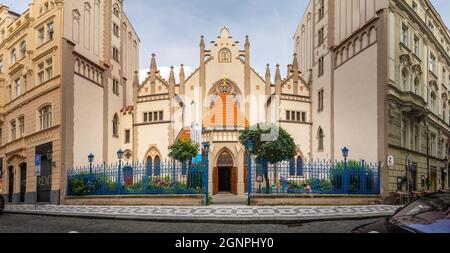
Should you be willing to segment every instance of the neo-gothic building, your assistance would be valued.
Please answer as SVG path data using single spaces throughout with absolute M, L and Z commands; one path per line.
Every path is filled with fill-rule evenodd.
M 162 78 L 158 69 L 155 55 L 152 56 L 150 69 L 144 83 L 134 85 L 134 104 L 118 112 L 117 121 L 112 122 L 119 127 L 123 133 L 127 158 L 154 164 L 168 158 L 168 148 L 179 138 L 191 138 L 198 142 L 210 141 L 210 192 L 226 191 L 242 195 L 246 190 L 247 179 L 246 156 L 245 148 L 239 143 L 240 132 L 251 125 L 267 122 L 278 123 L 292 135 L 297 145 L 298 159 L 310 158 L 311 128 L 310 83 L 301 77 L 297 58 L 294 57 L 293 64 L 288 66 L 288 75 L 283 78 L 277 64 L 273 82 L 271 76 L 269 65 L 264 77 L 260 75 L 251 67 L 251 45 L 247 36 L 243 46 L 232 38 L 228 28 L 223 28 L 218 38 L 207 47 L 202 36 L 200 43 L 200 66 L 191 75 L 186 76 L 182 65 L 178 84 L 172 67 L 168 81 Z M 223 182 L 229 182 L 226 186 Z

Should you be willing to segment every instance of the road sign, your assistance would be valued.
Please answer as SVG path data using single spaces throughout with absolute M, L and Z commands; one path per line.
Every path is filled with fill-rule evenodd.
M 40 155 L 36 155 L 35 158 L 35 176 L 37 177 L 41 176 L 41 166 L 42 156 Z
M 388 167 L 393 167 L 395 165 L 395 161 L 394 156 L 390 155 L 389 155 L 387 159 Z

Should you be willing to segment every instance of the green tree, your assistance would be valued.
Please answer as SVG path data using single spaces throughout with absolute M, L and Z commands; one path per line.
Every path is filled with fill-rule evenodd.
M 178 140 L 172 145 L 169 148 L 170 152 L 168 156 L 182 163 L 189 161 L 198 154 L 200 148 L 198 144 L 194 143 L 189 139 L 190 140 Z
M 268 174 L 268 164 L 270 163 L 275 165 L 275 176 L 277 173 L 276 163 L 292 159 L 296 154 L 296 146 L 294 140 L 288 132 L 282 128 L 274 124 L 261 124 L 254 126 L 243 131 L 240 136 L 240 142 L 245 146 L 248 141 L 252 141 L 253 145 L 253 154 L 259 159 L 263 161 L 264 171 L 264 175 L 266 183 L 266 190 L 269 191 L 270 185 Z
M 198 185 L 198 172 L 192 171 L 196 169 L 192 165 L 192 158 L 196 156 L 199 152 L 200 148 L 199 144 L 193 142 L 189 139 L 190 140 L 178 140 L 172 145 L 169 148 L 170 152 L 168 156 L 180 162 L 185 166 L 187 166 L 188 170 L 188 188 L 193 187 Z M 176 179 L 175 170 L 174 170 L 173 174 L 173 179 Z M 175 169 L 175 164 L 172 165 Z M 201 186 L 201 181 L 200 184 Z

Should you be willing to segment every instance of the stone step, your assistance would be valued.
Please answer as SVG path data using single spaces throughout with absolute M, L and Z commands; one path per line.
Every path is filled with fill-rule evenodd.
M 215 205 L 245 205 L 247 201 L 248 197 L 247 195 L 242 195 L 224 194 L 219 194 L 212 196 L 212 204 Z

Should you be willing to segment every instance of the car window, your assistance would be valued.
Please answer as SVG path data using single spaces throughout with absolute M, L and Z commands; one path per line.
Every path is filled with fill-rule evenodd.
M 392 217 L 390 221 L 392 224 L 399 226 L 412 229 L 418 232 L 433 233 L 450 233 L 450 194 L 435 194 L 420 199 L 412 203 L 404 208 Z

